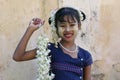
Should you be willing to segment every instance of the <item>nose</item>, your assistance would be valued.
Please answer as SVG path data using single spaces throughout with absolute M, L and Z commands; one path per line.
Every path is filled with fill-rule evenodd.
M 66 28 L 66 31 L 70 31 L 70 27 L 68 25 Z

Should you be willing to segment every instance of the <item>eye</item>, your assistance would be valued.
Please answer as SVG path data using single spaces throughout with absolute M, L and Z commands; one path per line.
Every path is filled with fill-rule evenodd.
M 65 25 L 61 25 L 62 26 L 59 26 L 63 28 L 67 26 Z
M 70 27 L 74 27 L 76 25 L 74 24 L 70 24 Z

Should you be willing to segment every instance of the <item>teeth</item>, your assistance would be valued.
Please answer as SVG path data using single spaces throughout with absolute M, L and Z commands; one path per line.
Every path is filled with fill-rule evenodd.
M 73 35 L 71 34 L 65 34 L 65 37 L 71 37 Z

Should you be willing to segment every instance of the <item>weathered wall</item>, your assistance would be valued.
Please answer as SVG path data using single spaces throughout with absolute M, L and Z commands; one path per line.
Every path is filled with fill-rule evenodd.
M 92 80 L 120 80 L 120 59 L 119 61 L 120 56 L 119 52 L 120 52 L 119 46 L 120 42 L 119 43 L 120 38 L 119 34 L 120 34 L 119 28 L 120 23 L 119 22 L 120 18 L 119 15 L 120 11 L 119 0 L 51 0 L 22 0 L 18 1 L 14 0 L 0 0 L 0 80 L 35 80 L 37 72 L 36 61 L 34 60 L 23 62 L 19 62 L 19 63 L 12 60 L 12 56 L 15 49 L 20 39 L 24 33 L 27 27 L 30 20 L 34 17 L 39 17 L 46 20 L 45 26 L 43 31 L 47 33 L 48 34 L 50 33 L 49 28 L 47 21 L 48 17 L 49 19 L 49 14 L 51 10 L 60 7 L 64 6 L 68 6 L 77 7 L 81 9 L 86 13 L 87 17 L 87 19 L 83 22 L 82 23 L 82 31 L 81 29 L 82 38 L 80 34 L 76 41 L 80 46 L 84 48 L 89 50 L 93 56 L 94 62 L 94 64 L 92 70 Z M 42 33 L 39 29 L 33 35 L 29 43 L 28 48 L 29 49 L 34 48 L 36 43 L 36 39 L 39 34 Z
M 37 67 L 36 66 L 36 61 L 34 60 L 23 62 L 19 62 L 19 63 L 12 60 L 12 56 L 15 49 L 18 43 L 23 35 L 25 31 L 28 26 L 29 21 L 34 17 L 38 17 L 46 20 L 46 24 L 44 25 L 48 25 L 47 23 L 48 15 L 50 10 L 57 7 L 57 0 L 51 0 L 54 2 L 52 2 L 48 0 L 0 0 L 0 80 L 35 80 L 36 78 Z M 28 47 L 28 49 L 35 48 L 36 40 L 36 39 L 40 32 L 41 33 L 39 30 L 37 32 L 33 34 L 33 36 L 30 41 Z M 50 32 L 48 31 L 47 30 L 48 26 L 45 26 L 46 32 Z

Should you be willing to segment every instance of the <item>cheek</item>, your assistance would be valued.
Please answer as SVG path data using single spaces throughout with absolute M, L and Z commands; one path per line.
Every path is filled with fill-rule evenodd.
M 58 29 L 58 33 L 61 38 L 63 35 L 64 29 L 60 27 Z
M 74 26 L 73 30 L 76 35 L 77 35 L 78 31 L 79 31 L 78 26 Z
M 65 36 L 63 34 L 65 30 L 66 29 L 64 29 L 60 27 L 58 29 L 58 33 L 60 37 L 61 37 Z M 79 31 L 78 26 L 75 26 L 70 30 L 74 31 L 74 34 L 77 35 L 78 31 Z

